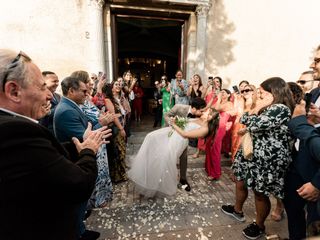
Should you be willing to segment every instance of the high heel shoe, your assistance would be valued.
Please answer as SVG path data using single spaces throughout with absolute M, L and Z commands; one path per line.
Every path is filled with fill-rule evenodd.
M 276 209 L 272 211 L 271 215 L 271 219 L 277 222 L 281 221 L 283 219 L 284 215 L 284 209 L 281 209 L 280 211 L 277 209 Z

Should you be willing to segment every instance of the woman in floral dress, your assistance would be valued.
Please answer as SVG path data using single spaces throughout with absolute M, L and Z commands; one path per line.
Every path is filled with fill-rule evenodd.
M 103 90 L 106 96 L 105 102 L 106 106 L 106 110 L 110 112 L 118 115 L 118 117 L 115 117 L 113 126 L 112 127 L 112 137 L 109 144 L 107 146 L 108 152 L 108 156 L 110 172 L 110 176 L 113 183 L 119 183 L 127 180 L 125 159 L 126 157 L 126 143 L 125 141 L 126 137 L 126 133 L 124 129 L 124 120 L 126 113 L 121 103 L 121 91 L 120 82 L 116 81 L 106 85 Z
M 283 189 L 285 173 L 291 160 L 290 145 L 290 135 L 287 124 L 290 119 L 292 110 L 294 106 L 294 101 L 290 89 L 284 80 L 278 77 L 274 77 L 266 80 L 261 84 L 259 89 L 260 95 L 255 108 L 243 114 L 240 121 L 247 127 L 239 132 L 243 134 L 248 131 L 251 134 L 253 143 L 253 156 L 247 163 L 247 171 L 239 172 L 235 171 L 235 175 L 246 174 L 242 176 L 248 188 L 254 191 L 257 216 L 256 221 L 249 225 L 243 230 L 243 234 L 250 239 L 256 239 L 265 233 L 265 227 L 264 223 L 270 212 L 271 205 L 269 197 L 271 193 L 277 198 L 283 199 L 284 195 Z M 242 161 L 243 157 L 242 149 L 240 149 L 236 155 L 236 159 L 239 158 L 238 161 Z
M 113 196 L 113 189 L 111 179 L 109 173 L 108 157 L 107 152 L 107 148 L 106 143 L 99 148 L 96 157 L 98 169 L 98 175 L 96 181 L 94 190 L 89 200 L 87 205 L 87 209 L 90 209 L 99 207 L 103 207 L 107 205 L 107 203 L 111 201 Z M 89 94 L 88 94 L 84 104 L 80 106 L 82 111 L 84 112 L 89 121 L 94 127 L 99 121 L 100 125 L 102 122 L 98 120 L 101 115 L 99 109 L 93 104 L 91 93 L 92 95 L 94 85 L 93 80 L 89 78 L 89 74 L 85 71 L 76 71 L 71 74 L 71 76 L 79 78 L 82 81 L 86 83 L 87 81 L 87 86 Z

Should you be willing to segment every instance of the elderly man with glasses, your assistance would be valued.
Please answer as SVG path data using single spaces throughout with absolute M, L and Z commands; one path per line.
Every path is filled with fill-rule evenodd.
M 88 127 L 86 138 L 81 144 L 75 137 L 70 143 L 61 145 L 51 133 L 37 122 L 46 112 L 47 104 L 53 97 L 45 82 L 39 69 L 23 51 L 18 54 L 12 50 L 0 49 L 0 160 L 0 239 L 12 240 L 25 239 L 41 240 L 45 239 L 54 240 L 58 239 L 71 240 L 78 240 L 75 211 L 78 204 L 89 198 L 94 187 L 97 174 L 97 168 L 95 158 L 96 153 L 101 144 L 105 143 L 104 138 L 110 134 L 104 129 L 93 131 Z

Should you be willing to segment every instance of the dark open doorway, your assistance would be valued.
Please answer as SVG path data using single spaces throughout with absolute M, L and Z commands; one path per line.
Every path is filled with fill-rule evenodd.
M 180 68 L 181 60 L 181 37 L 183 21 L 167 19 L 126 16 L 119 15 L 115 17 L 117 33 L 116 32 L 118 51 L 118 76 L 122 76 L 125 71 L 130 70 L 133 75 L 138 79 L 144 91 L 144 100 L 143 113 L 152 113 L 152 101 L 149 99 L 153 99 L 154 83 L 156 80 L 160 81 L 162 75 L 165 74 L 170 79 L 174 77 L 176 70 Z
M 121 76 L 124 71 L 129 70 L 141 80 L 144 87 L 152 87 L 155 80 L 159 80 L 162 74 L 166 74 L 170 78 L 174 77 L 175 71 L 180 67 L 181 39 L 181 28 L 183 21 L 141 18 L 124 16 L 117 16 L 116 20 L 118 55 L 118 75 Z

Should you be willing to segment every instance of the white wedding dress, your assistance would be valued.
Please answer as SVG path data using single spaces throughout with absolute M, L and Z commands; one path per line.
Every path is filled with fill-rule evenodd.
M 128 177 L 134 182 L 136 191 L 146 197 L 174 195 L 176 193 L 178 181 L 178 176 L 177 163 L 181 155 L 188 144 L 188 139 L 184 138 L 175 131 L 173 133 L 169 138 L 168 134 L 173 129 L 170 127 L 165 127 L 149 133 L 145 138 L 138 153 L 132 160 L 130 169 L 128 172 Z M 200 127 L 199 125 L 193 122 L 189 121 L 185 127 L 185 131 L 196 129 Z

